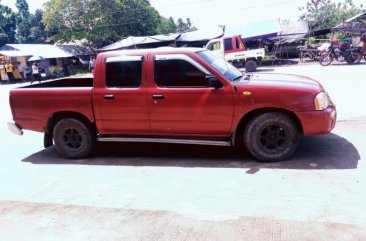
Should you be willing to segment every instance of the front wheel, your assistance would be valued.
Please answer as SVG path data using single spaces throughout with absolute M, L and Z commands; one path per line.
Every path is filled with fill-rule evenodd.
M 321 65 L 323 66 L 327 66 L 331 64 L 333 60 L 333 55 L 330 53 L 325 53 L 321 55 L 320 55 L 318 60 Z
M 245 146 L 250 153 L 257 159 L 260 161 L 269 161 L 271 162 L 283 160 L 291 156 L 296 150 L 299 140 L 299 131 L 294 121 L 284 114 L 275 112 L 270 112 L 257 116 L 249 122 L 244 130 L 243 137 Z
M 256 71 L 257 67 L 258 67 L 258 63 L 254 60 L 250 59 L 251 60 L 247 60 L 245 63 L 245 68 L 247 72 L 252 72 Z
M 85 124 L 81 121 L 77 119 L 71 118 L 66 118 L 61 120 L 55 125 L 53 135 L 56 148 L 64 157 L 69 158 L 75 159 L 84 158 L 90 155 L 94 149 L 96 144 L 96 137 L 94 132 Z

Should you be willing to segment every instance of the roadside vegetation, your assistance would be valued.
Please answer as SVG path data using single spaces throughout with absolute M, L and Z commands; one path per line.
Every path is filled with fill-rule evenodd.
M 189 18 L 185 19 L 179 18 L 176 21 L 173 17 L 165 18 L 152 6 L 148 0 L 50 0 L 43 5 L 43 9 L 39 9 L 34 13 L 30 13 L 28 4 L 26 0 L 16 0 L 17 12 L 0 3 L 0 46 L 11 43 L 21 43 L 25 44 L 34 43 L 46 43 L 67 42 L 85 39 L 91 44 L 96 47 L 101 47 L 112 43 L 129 36 L 141 36 L 191 31 L 196 29 L 192 24 Z M 355 15 L 365 10 L 363 5 L 355 5 L 352 0 L 335 1 L 329 0 L 309 0 L 306 5 L 299 7 L 299 18 L 308 21 L 311 30 L 327 28 L 332 27 L 346 19 Z

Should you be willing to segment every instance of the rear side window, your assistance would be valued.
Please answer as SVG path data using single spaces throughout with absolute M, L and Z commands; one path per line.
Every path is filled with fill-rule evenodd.
M 238 37 L 237 36 L 235 40 L 236 44 L 236 48 L 239 49 L 243 49 L 244 47 L 244 46 L 240 38 Z
M 233 50 L 232 39 L 230 38 L 226 38 L 228 39 L 224 39 L 224 44 L 226 52 L 227 51 Z
M 184 60 L 176 59 L 171 59 L 169 60 L 161 60 L 155 61 L 155 66 L 154 70 L 155 76 L 155 81 L 158 86 L 165 87 L 208 87 L 208 82 L 206 78 L 206 74 L 190 63 Z
M 136 88 L 141 85 L 142 69 L 142 61 L 125 61 L 121 62 L 114 62 L 106 63 L 106 83 L 107 87 L 128 88 Z

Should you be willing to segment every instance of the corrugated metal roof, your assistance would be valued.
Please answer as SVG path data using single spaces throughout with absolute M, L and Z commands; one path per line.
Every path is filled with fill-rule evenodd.
M 97 49 L 100 51 L 105 51 L 121 49 L 145 44 L 164 42 L 174 42 L 172 41 L 181 42 L 188 42 L 208 40 L 215 38 L 221 37 L 224 32 L 224 26 L 216 26 L 218 27 L 208 29 L 191 31 L 192 32 L 180 33 L 173 33 L 165 35 L 157 35 L 151 36 L 135 37 L 131 36 L 110 45 Z
M 67 52 L 56 46 L 47 44 L 6 44 L 1 48 L 2 52 L 6 51 L 7 54 L 11 54 L 8 52 L 18 52 L 13 55 L 14 56 L 31 56 L 38 55 L 44 57 L 45 59 L 50 58 L 61 58 L 72 57 L 73 55 Z
M 240 34 L 246 41 L 250 41 L 260 39 L 264 39 L 268 38 L 273 39 L 277 37 L 283 40 L 293 40 L 305 37 L 308 32 L 308 25 L 306 21 L 300 20 L 291 21 L 286 19 L 273 19 L 254 23 L 250 23 L 240 25 L 240 27 L 230 27 L 225 30 L 225 35 L 228 36 L 236 35 Z
M 24 57 L 22 56 L 28 57 L 29 55 L 29 57 L 33 55 L 29 54 L 28 54 L 21 51 L 17 51 L 11 50 L 9 51 L 0 51 L 0 55 L 4 56 L 13 57 Z
M 127 48 L 133 46 L 144 44 L 161 42 L 168 41 L 174 41 L 178 36 L 179 38 L 180 34 L 171 34 L 167 35 L 159 35 L 151 36 L 135 37 L 131 36 L 119 41 L 99 49 L 98 50 L 102 51 L 106 51 L 120 49 Z
M 224 35 L 225 28 L 223 25 L 219 25 L 219 26 L 211 28 L 207 28 L 200 30 L 199 29 L 194 31 L 183 33 L 181 35 L 177 40 L 177 42 L 187 42 L 202 41 L 209 40 L 221 37 Z

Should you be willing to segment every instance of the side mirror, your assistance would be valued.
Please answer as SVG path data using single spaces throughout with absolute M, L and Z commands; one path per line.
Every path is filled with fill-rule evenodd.
M 213 75 L 208 75 L 207 74 L 206 79 L 208 82 L 208 86 L 210 87 L 214 87 L 212 88 L 218 89 L 223 87 L 223 85 L 217 77 Z

